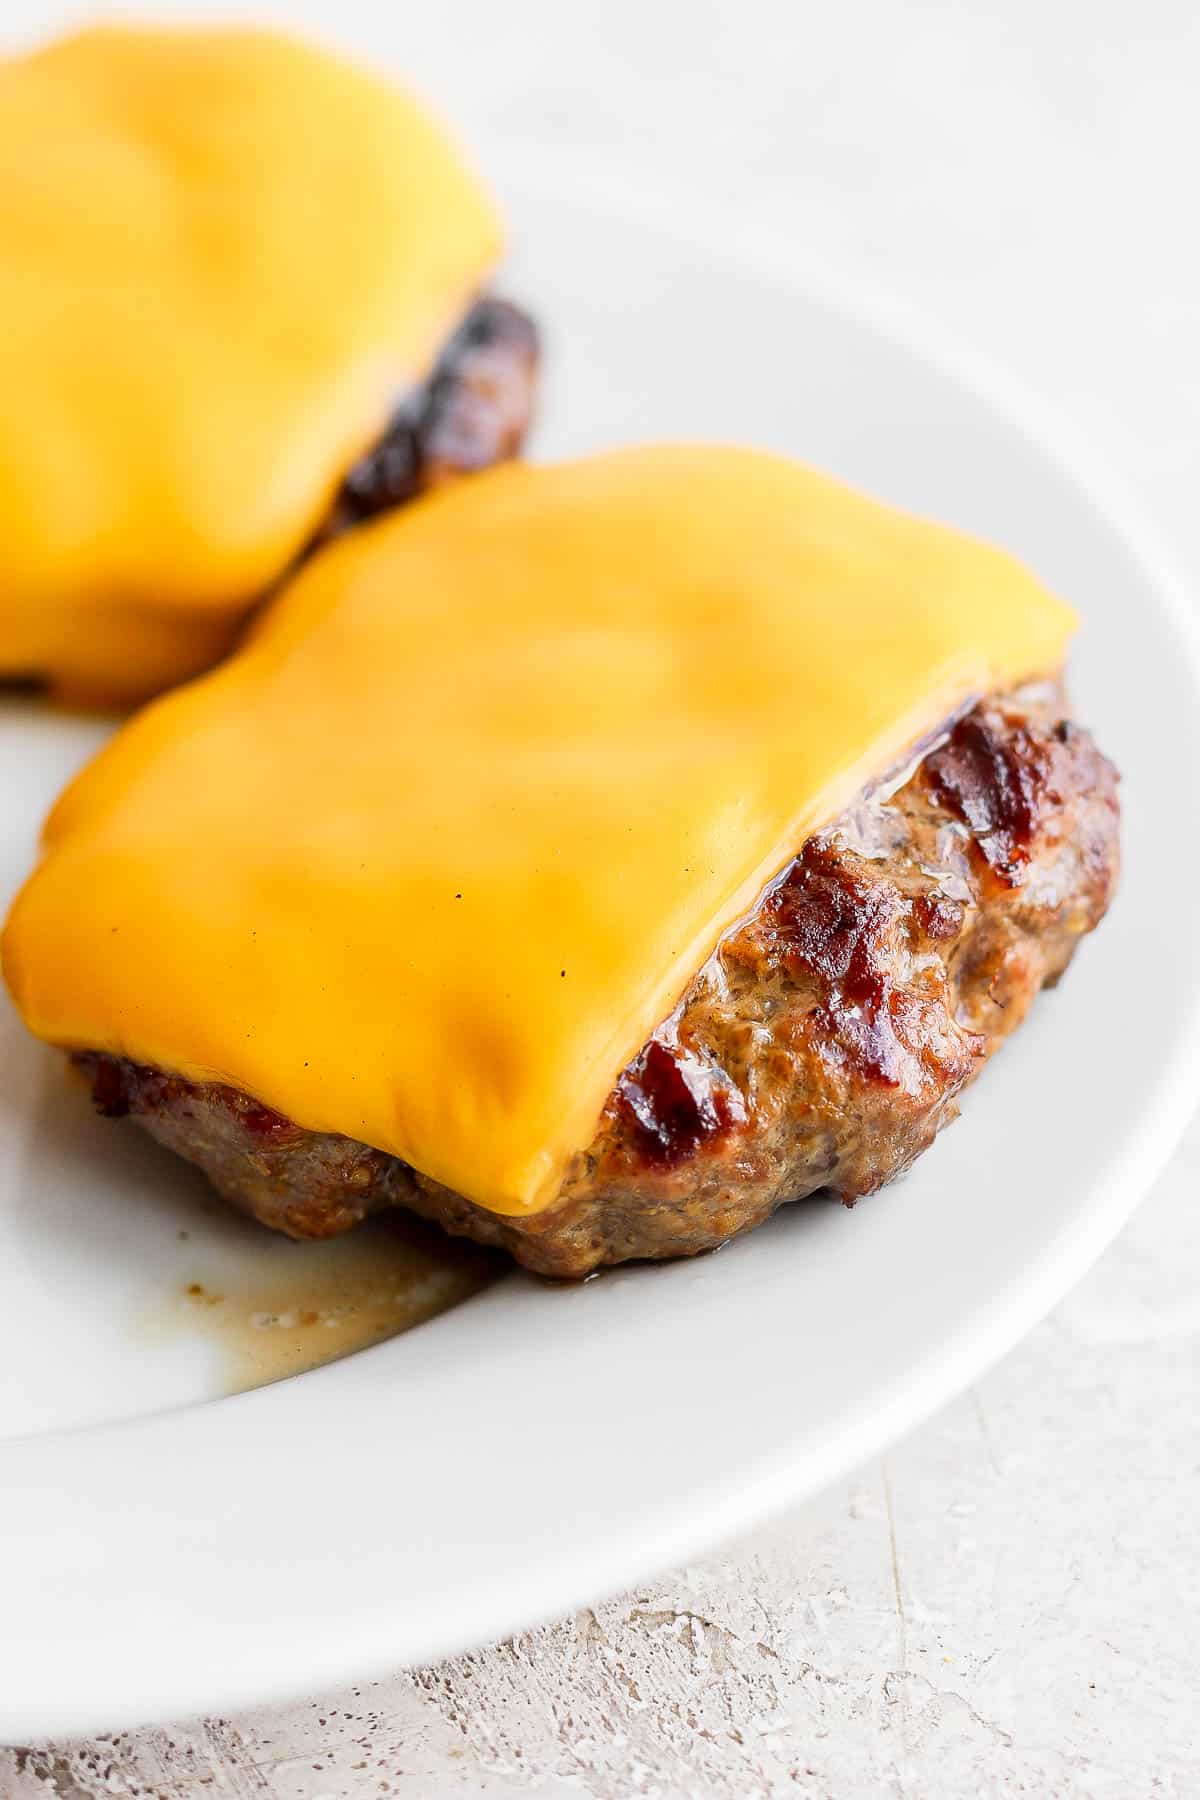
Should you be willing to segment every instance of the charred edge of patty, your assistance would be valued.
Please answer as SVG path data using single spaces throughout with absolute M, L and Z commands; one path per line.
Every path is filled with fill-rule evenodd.
M 335 535 L 433 489 L 456 476 L 476 472 L 516 456 L 531 423 L 540 351 L 539 331 L 530 316 L 505 299 L 485 295 L 473 305 L 444 348 L 429 379 L 400 402 L 380 440 L 348 471 L 322 536 Z
M 592 1142 L 570 1167 L 559 1196 L 543 1213 L 502 1218 L 419 1174 L 397 1158 L 337 1134 L 312 1133 L 241 1092 L 88 1052 L 77 1057 L 102 1113 L 132 1116 L 157 1139 L 202 1167 L 226 1199 L 296 1238 L 335 1235 L 379 1207 L 403 1204 L 456 1233 L 501 1246 L 537 1272 L 577 1278 L 602 1263 L 697 1253 L 757 1224 L 787 1200 L 824 1190 L 849 1204 L 903 1172 L 957 1113 L 957 1097 L 1103 916 L 1118 878 L 1117 775 L 1086 733 L 1064 716 L 1060 691 L 1048 687 L 983 702 L 951 725 L 898 789 L 865 795 L 832 826 L 811 838 L 701 968 L 679 1005 L 617 1079 Z

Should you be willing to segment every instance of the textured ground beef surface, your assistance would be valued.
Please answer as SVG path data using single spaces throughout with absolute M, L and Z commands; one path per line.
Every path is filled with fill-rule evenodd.
M 1059 980 L 1082 936 L 1099 924 L 1114 890 L 1119 862 L 1116 774 L 1088 734 L 1065 716 L 1060 690 L 1045 686 L 985 701 L 952 724 L 898 780 L 882 785 L 807 843 L 701 968 L 680 1004 L 615 1082 L 591 1143 L 574 1159 L 554 1204 L 530 1218 L 502 1218 L 422 1176 L 397 1158 L 345 1137 L 309 1132 L 241 1093 L 100 1055 L 80 1055 L 102 1113 L 131 1116 L 158 1140 L 199 1165 L 224 1197 L 270 1226 L 302 1239 L 344 1232 L 379 1207 L 405 1206 L 460 1234 L 502 1246 L 528 1267 L 555 1276 L 582 1276 L 600 1264 L 694 1254 L 764 1221 L 780 1204 L 821 1190 L 850 1203 L 904 1171 L 957 1113 L 959 1094 L 1023 1017 L 1038 990 Z

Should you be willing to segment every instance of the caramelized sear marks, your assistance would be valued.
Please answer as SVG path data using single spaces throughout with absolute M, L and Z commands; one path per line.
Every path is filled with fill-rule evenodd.
M 776 937 L 784 964 L 795 981 L 811 980 L 822 996 L 813 1013 L 809 1027 L 826 1042 L 831 1056 L 851 1064 L 865 1079 L 893 1087 L 904 1085 L 910 1049 L 903 1036 L 908 1011 L 893 982 L 891 944 L 906 905 L 894 887 L 866 879 L 826 836 L 811 840 L 790 871 L 765 900 L 762 911 Z
M 928 1119 L 940 1119 L 986 1057 L 1010 991 L 1021 995 L 1021 1011 L 1032 993 L 1027 959 L 1002 922 L 1000 895 L 1019 903 L 1034 858 L 1046 863 L 1060 829 L 1064 798 L 1078 792 L 1081 766 L 1098 770 L 1094 829 L 1080 834 L 1075 853 L 1086 858 L 1094 837 L 1101 894 L 1108 895 L 1115 819 L 1112 774 L 1080 727 L 1052 716 L 986 701 L 953 725 L 944 741 L 927 755 L 906 788 L 890 799 L 864 798 L 846 820 L 813 837 L 764 894 L 753 914 L 728 934 L 678 1010 L 619 1079 L 617 1116 L 631 1154 L 649 1171 L 672 1170 L 709 1155 L 731 1134 L 750 1142 L 779 1097 L 760 1080 L 741 1092 L 734 1057 L 726 1068 L 721 1045 L 697 1040 L 690 1021 L 709 993 L 738 987 L 750 971 L 767 993 L 780 989 L 772 1020 L 787 1015 L 789 1055 L 822 1071 L 822 1087 L 853 1086 L 862 1113 L 873 1090 L 913 1109 L 912 1132 L 919 1137 Z M 960 869 L 939 866 L 941 829 L 961 832 L 965 868 L 975 868 L 974 897 Z M 847 1200 L 875 1183 L 843 1167 L 838 1187 Z M 985 984 L 989 1004 L 962 1007 L 955 990 Z
M 876 1009 L 885 1001 L 887 983 L 885 960 L 887 938 L 903 907 L 896 889 L 863 878 L 830 837 L 823 835 L 811 840 L 784 878 L 769 893 L 762 906 L 763 919 L 777 933 L 781 954 L 796 977 L 807 975 L 837 987 L 844 1001 Z
M 127 1087 L 127 1073 L 134 1065 L 103 1055 L 88 1052 L 73 1055 L 72 1062 L 90 1082 L 93 1103 L 97 1112 L 106 1118 L 115 1119 L 127 1116 L 131 1110 Z
M 182 1077 L 130 1061 L 91 1052 L 74 1053 L 72 1062 L 91 1083 L 93 1102 L 98 1112 L 109 1118 L 152 1115 L 171 1105 L 186 1104 L 189 1097 L 200 1093 L 202 1089 Z M 232 1087 L 212 1083 L 203 1089 L 203 1094 L 228 1115 L 244 1133 L 256 1140 L 275 1141 L 298 1135 L 299 1128 L 284 1115 Z
M 850 1079 L 918 1095 L 932 1083 L 957 1087 L 968 1078 L 981 1047 L 972 1034 L 958 1031 L 948 1019 L 946 968 L 937 950 L 961 929 L 964 909 L 932 887 L 911 897 L 870 859 L 849 852 L 835 831 L 817 835 L 765 897 L 745 933 L 766 942 L 773 960 L 812 1002 L 797 1026 L 809 1048 Z M 727 947 L 727 954 L 740 954 L 737 935 Z M 884 807 L 877 814 L 882 831 Z
M 913 901 L 913 915 L 920 929 L 928 939 L 937 944 L 951 943 L 962 931 L 966 916 L 964 904 L 937 889 L 932 889 L 917 895 Z
M 635 1159 L 662 1169 L 674 1168 L 724 1136 L 747 1116 L 739 1094 L 721 1070 L 713 1069 L 676 1044 L 654 1036 L 618 1079 L 616 1101 L 630 1132 Z
M 518 1218 L 497 1215 L 357 1139 L 302 1129 L 244 1094 L 98 1055 L 79 1056 L 102 1112 L 131 1115 L 157 1139 L 201 1166 L 227 1200 L 297 1238 L 335 1235 L 378 1208 L 401 1204 L 460 1234 L 502 1246 L 530 1268 L 556 1276 L 583 1276 L 601 1263 L 696 1253 L 760 1223 L 784 1202 L 821 1190 L 849 1204 L 907 1169 L 956 1113 L 959 1094 L 1021 1020 L 1042 985 L 1058 981 L 1082 936 L 1101 921 L 1120 868 L 1116 774 L 1086 732 L 1063 719 L 1061 692 L 1041 685 L 984 702 L 954 724 L 899 790 L 864 794 L 839 822 L 809 840 L 699 970 L 676 1009 L 620 1074 L 591 1141 L 571 1163 L 558 1196 L 543 1211 Z
M 1019 884 L 1043 815 L 1053 797 L 1047 783 L 1050 761 L 1045 744 L 1037 744 L 1026 729 L 1006 723 L 994 709 L 979 707 L 955 724 L 946 742 L 925 758 L 924 771 L 931 794 L 968 828 L 979 851 L 996 878 L 1011 887 Z

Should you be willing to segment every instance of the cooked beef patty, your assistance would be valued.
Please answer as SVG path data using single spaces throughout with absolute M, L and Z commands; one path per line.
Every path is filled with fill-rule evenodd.
M 516 455 L 531 421 L 539 355 L 539 337 L 532 319 L 510 302 L 486 295 L 474 304 L 446 344 L 428 380 L 403 399 L 378 442 L 349 470 L 322 534 L 322 539 L 407 501 L 457 475 L 478 471 Z
M 512 303 L 486 295 L 473 304 L 445 346 L 429 378 L 402 399 L 381 437 L 348 472 L 325 520 L 303 552 L 305 557 L 331 537 L 455 478 L 512 458 L 519 452 L 532 419 L 540 350 L 538 331 L 532 319 Z M 26 674 L 0 674 L 0 694 L 35 693 L 47 686 L 43 675 L 33 670 Z
M 499 1217 L 417 1173 L 397 1158 L 345 1137 L 308 1131 L 242 1093 L 101 1055 L 81 1054 L 99 1111 L 132 1116 L 158 1140 L 199 1165 L 224 1197 L 274 1228 L 301 1238 L 339 1234 L 379 1207 L 403 1205 L 460 1234 L 503 1246 L 531 1270 L 580 1277 L 602 1263 L 693 1254 L 763 1221 L 782 1203 L 823 1190 L 849 1204 L 904 1171 L 956 1114 L 958 1095 L 1022 1018 L 1038 990 L 1059 980 L 1081 937 L 1100 922 L 1115 887 L 1119 863 L 1116 773 L 1087 734 L 1064 715 L 1061 691 L 1045 685 L 986 700 L 951 724 L 915 764 L 810 839 L 698 972 L 679 1006 L 619 1076 L 592 1141 L 572 1162 L 557 1199 L 544 1211 L 526 1218 Z

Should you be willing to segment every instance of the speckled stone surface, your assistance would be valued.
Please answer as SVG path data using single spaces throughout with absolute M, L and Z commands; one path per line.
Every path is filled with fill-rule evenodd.
M 1190 1797 L 1200 1791 L 1200 1435 L 1200 1123 L 1125 1233 L 1076 1292 L 973 1391 L 835 1492 L 694 1566 L 480 1654 L 258 1714 L 103 1737 L 88 1744 L 0 1749 L 2 1800 L 153 1800 L 209 1793 L 267 1800 L 381 1800 L 393 1796 L 803 1796 Z M 1192 188 L 1199 150 L 1200 14 L 1185 0 L 1012 0 L 1004 7 L 965 7 L 956 0 L 854 0 L 835 8 L 798 0 L 554 6 L 551 0 L 371 10 L 331 3 L 274 9 L 392 51 L 463 122 L 485 154 L 539 144 L 608 168 L 660 196 L 665 216 L 705 204 L 710 224 L 747 243 L 789 231 L 808 257 L 887 288 L 988 350 L 1068 414 L 1136 489 L 1200 577 L 1200 264 Z

